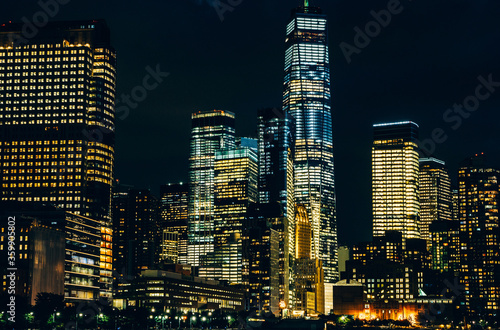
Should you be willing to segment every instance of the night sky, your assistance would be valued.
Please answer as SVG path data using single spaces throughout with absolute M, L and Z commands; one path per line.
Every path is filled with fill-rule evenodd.
M 329 18 L 336 176 L 339 235 L 339 244 L 350 244 L 371 239 L 371 160 L 372 124 L 389 121 L 410 120 L 417 122 L 421 129 L 421 141 L 431 138 L 434 130 L 435 140 L 442 141 L 435 146 L 435 156 L 446 161 L 455 182 L 458 162 L 475 153 L 484 152 L 492 166 L 500 167 L 500 135 L 499 130 L 500 110 L 500 0 L 486 0 L 401 0 L 399 7 L 396 0 L 310 0 L 311 5 L 321 6 Z M 219 16 L 212 0 L 120 1 L 73 0 L 61 6 L 52 20 L 74 20 L 104 18 L 110 26 L 113 44 L 118 54 L 118 96 L 129 94 L 137 85 L 141 85 L 148 65 L 170 75 L 124 118 L 117 119 L 116 162 L 116 178 L 124 183 L 158 192 L 160 184 L 187 180 L 191 112 L 210 109 L 221 109 L 235 112 L 237 117 L 237 136 L 256 136 L 256 110 L 265 107 L 281 107 L 285 28 L 292 8 L 299 5 L 301 1 L 220 0 Z M 348 63 L 340 47 L 342 42 L 355 46 L 355 26 L 364 30 L 367 23 L 375 20 L 370 11 L 378 12 L 389 7 L 394 11 L 389 24 L 377 31 L 372 23 L 370 40 L 357 40 L 359 47 Z M 37 1 L 3 1 L 0 22 L 21 22 L 24 16 L 30 20 L 41 8 Z M 467 97 L 471 111 L 461 110 L 465 118 L 458 122 L 458 115 L 447 111 L 457 104 L 461 105 Z M 480 89 L 481 101 L 474 103 L 480 76 L 492 80 L 492 87 Z

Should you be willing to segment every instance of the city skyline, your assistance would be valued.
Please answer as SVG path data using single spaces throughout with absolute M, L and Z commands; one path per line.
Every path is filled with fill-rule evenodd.
M 445 122 L 443 116 L 447 110 L 474 93 L 479 83 L 478 76 L 500 82 L 500 74 L 496 60 L 500 52 L 495 36 L 500 28 L 495 22 L 495 13 L 500 12 L 500 4 L 488 2 L 461 3 L 452 7 L 443 2 L 434 3 L 431 10 L 422 2 L 401 2 L 404 9 L 358 54 L 353 54 L 351 63 L 347 63 L 339 44 L 345 42 L 354 45 L 355 26 L 362 28 L 375 18 L 369 12 L 387 9 L 387 1 L 362 1 L 354 5 L 344 1 L 315 0 L 309 4 L 320 6 L 329 18 L 330 46 L 333 79 L 334 137 L 336 154 L 338 225 L 340 244 L 351 244 L 371 237 L 370 174 L 370 128 L 374 123 L 407 120 L 419 123 L 423 139 L 431 138 L 434 129 L 442 128 L 449 139 L 436 145 L 436 157 L 449 164 L 452 181 L 456 184 L 458 162 L 471 155 L 484 150 L 493 165 L 500 163 L 500 155 L 496 152 L 499 138 L 494 125 L 499 115 L 493 111 L 500 103 L 497 91 L 480 103 L 479 109 L 461 122 Z M 214 8 L 204 1 L 191 1 L 129 6 L 111 1 L 106 4 L 74 1 L 60 6 L 53 20 L 86 19 L 104 17 L 111 28 L 114 45 L 120 56 L 117 95 L 130 94 L 133 88 L 140 85 L 150 70 L 171 73 L 166 77 L 160 75 L 157 88 L 148 92 L 147 98 L 117 115 L 116 176 L 121 182 L 141 188 L 150 188 L 158 195 L 159 185 L 169 182 L 187 182 L 190 114 L 198 110 L 223 109 L 237 113 L 237 134 L 256 136 L 257 109 L 268 107 L 281 107 L 285 26 L 291 9 L 301 5 L 302 1 L 243 2 L 224 14 L 222 21 Z M 41 9 L 36 3 L 26 4 L 9 2 L 0 15 L 0 23 L 21 22 L 24 16 L 29 20 Z M 261 22 L 254 27 L 262 33 L 247 34 L 248 28 L 257 17 Z M 250 49 L 251 44 L 259 45 L 259 51 Z M 164 142 L 170 140 L 180 141 L 174 144 Z M 360 174 L 350 177 L 351 170 Z M 248 83 L 239 83 L 242 76 Z
M 22 303 L 20 324 L 68 323 L 90 315 L 89 310 L 79 313 L 82 306 L 98 305 L 95 319 L 83 321 L 88 324 L 120 323 L 120 312 L 133 309 L 146 325 L 178 319 L 179 325 L 213 323 L 230 326 L 278 318 L 279 325 L 309 321 L 321 323 L 379 325 L 393 319 L 414 326 L 476 324 L 498 326 L 500 287 L 500 137 L 498 133 L 500 72 L 495 61 L 500 47 L 485 51 L 493 40 L 495 5 L 485 0 L 472 4 L 465 0 L 452 8 L 438 2 L 433 10 L 409 0 L 377 1 L 366 7 L 367 15 L 340 0 L 334 2 L 302 0 L 280 5 L 226 0 L 192 0 L 186 3 L 130 5 L 129 25 L 106 12 L 112 8 L 108 3 L 84 19 L 65 17 L 64 9 L 76 14 L 75 3 L 62 0 L 40 0 L 31 15 L 3 22 L 0 13 L 0 199 L 2 267 L 6 271 L 0 292 L 9 302 L 0 322 L 15 322 L 16 300 Z M 230 32 L 221 32 L 242 22 L 253 23 Z M 350 34 L 343 32 L 353 16 L 355 21 Z M 471 37 L 471 24 L 485 35 Z M 208 9 L 221 26 L 211 24 Z M 188 17 L 197 23 L 183 29 Z M 201 17 L 206 26 L 195 32 Z M 408 24 L 427 15 L 418 26 Z M 447 15 L 464 18 L 459 24 Z M 169 21 L 170 10 L 180 10 Z M 42 305 L 50 306 L 47 312 L 39 312 Z M 354 14 L 339 15 L 338 8 Z M 41 274 L 54 271 L 53 279 Z M 274 56 L 280 52 L 280 66 Z M 282 21 L 281 12 L 290 14 Z

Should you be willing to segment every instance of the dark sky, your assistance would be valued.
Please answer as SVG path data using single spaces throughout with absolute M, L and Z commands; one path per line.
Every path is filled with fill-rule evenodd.
M 383 10 L 394 4 L 395 0 L 310 0 L 311 4 L 321 6 L 329 18 L 333 105 L 339 240 L 342 245 L 371 239 L 371 224 L 370 155 L 373 123 L 398 120 L 413 120 L 421 126 L 421 141 L 430 138 L 434 129 L 442 129 L 448 139 L 436 146 L 435 156 L 447 162 L 455 179 L 458 161 L 477 152 L 485 152 L 492 166 L 500 167 L 500 111 L 500 87 L 489 87 L 498 90 L 482 101 L 474 112 L 464 111 L 466 118 L 459 124 L 451 117 L 448 123 L 442 117 L 455 103 L 462 104 L 465 98 L 475 95 L 479 75 L 500 82 L 500 0 L 402 0 L 388 25 L 373 33 L 369 44 L 347 62 L 339 45 L 344 42 L 354 45 L 355 27 L 363 29 L 373 18 L 370 12 Z M 158 185 L 170 182 L 186 181 L 187 175 L 191 112 L 216 108 L 235 112 L 237 117 L 237 135 L 254 136 L 256 129 L 256 111 L 261 107 L 281 107 L 285 26 L 290 16 L 290 10 L 301 3 L 297 0 L 221 0 L 221 5 L 232 10 L 224 12 L 222 20 L 211 4 L 212 0 L 147 1 L 107 0 L 73 0 L 60 7 L 53 19 L 62 20 L 105 18 L 112 31 L 112 42 L 118 53 L 118 95 L 127 94 L 143 81 L 147 66 L 154 68 L 159 65 L 162 71 L 171 73 L 158 88 L 149 92 L 147 98 L 125 118 L 117 121 L 116 177 L 125 183 L 158 191 Z M 0 22 L 30 20 L 41 8 L 37 1 L 5 1 L 0 12 Z M 481 89 L 482 96 L 489 91 Z

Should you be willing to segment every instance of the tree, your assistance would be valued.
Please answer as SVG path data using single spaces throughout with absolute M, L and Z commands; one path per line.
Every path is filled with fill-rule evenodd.
M 52 319 L 56 312 L 60 312 L 65 308 L 64 300 L 64 296 L 52 293 L 42 292 L 43 293 L 38 293 L 35 302 L 34 310 L 35 314 L 35 322 L 37 322 L 42 330 L 45 329 L 51 329 L 55 320 Z

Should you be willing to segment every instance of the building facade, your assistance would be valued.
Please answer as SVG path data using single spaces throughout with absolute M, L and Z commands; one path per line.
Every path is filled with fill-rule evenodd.
M 291 114 L 295 122 L 294 174 L 295 182 L 295 203 L 306 205 L 313 232 L 312 245 L 312 255 L 323 262 L 326 282 L 335 282 L 338 278 L 336 205 L 334 173 L 332 118 L 327 17 L 317 8 L 308 6 L 306 1 L 305 6 L 293 10 L 286 31 L 286 44 L 283 107 L 284 111 Z
M 465 302 L 467 311 L 471 314 L 493 316 L 497 314 L 499 309 L 500 281 L 500 257 L 498 252 L 500 248 L 499 234 L 500 176 L 500 170 L 486 166 L 484 155 L 478 154 L 463 161 L 459 169 L 459 200 L 460 242 L 460 281 L 465 287 Z
M 453 274 L 460 269 L 460 223 L 457 221 L 433 221 L 429 228 L 429 234 L 431 238 L 431 245 L 430 249 L 431 257 L 431 268 L 440 272 L 450 272 Z
M 239 311 L 244 309 L 244 292 L 234 288 L 224 286 L 218 281 L 192 276 L 189 272 L 184 274 L 177 272 L 154 270 L 147 270 L 142 272 L 140 277 L 138 277 L 129 283 L 120 283 L 114 305 L 121 309 L 143 307 L 149 310 L 153 308 L 159 312 L 165 312 L 170 309 L 177 309 L 186 312 L 195 312 L 203 310 L 209 310 L 213 311 L 218 309 Z M 183 267 L 189 267 L 184 264 Z
M 294 131 L 295 127 L 293 118 L 289 112 L 275 108 L 267 108 L 258 111 L 258 144 L 259 166 L 259 202 L 270 206 L 262 209 L 266 211 L 265 218 L 274 218 L 273 227 L 280 235 L 279 246 L 280 256 L 279 260 L 280 274 L 280 300 L 289 305 L 291 295 L 290 286 L 293 281 L 295 248 L 294 237 L 295 233 L 294 218 L 295 199 L 294 192 L 293 163 L 294 151 Z
M 1 204 L 2 218 L 15 217 L 15 222 L 19 223 L 16 250 L 18 264 L 16 272 L 19 277 L 19 294 L 29 297 L 31 303 L 35 303 L 36 293 L 47 292 L 64 295 L 66 303 L 75 304 L 96 300 L 101 296 L 101 243 L 101 222 L 39 203 L 16 203 L 14 204 Z M 0 251 L 7 251 L 7 225 L 2 228 Z M 47 269 L 50 269 L 50 276 L 47 276 Z M 5 256 L 5 269 L 7 259 Z
M 231 284 L 243 284 L 244 275 L 243 258 L 243 231 L 248 219 L 250 205 L 258 201 L 258 159 L 256 154 L 251 148 L 241 147 L 233 149 L 220 150 L 215 152 L 214 177 L 215 186 L 214 191 L 214 252 L 209 252 L 206 256 L 201 258 L 200 276 L 227 281 Z
M 406 121 L 402 122 L 378 124 L 373 127 L 374 137 L 372 151 L 372 201 L 373 223 L 373 236 L 382 236 L 388 230 L 400 231 L 404 238 L 420 238 L 419 175 L 419 160 L 417 140 L 418 136 L 418 125 L 412 122 Z
M 431 245 L 431 236 L 429 231 L 429 227 L 433 221 L 451 221 L 453 216 L 453 208 L 452 197 L 451 180 L 444 162 L 434 158 L 421 158 L 419 161 L 420 165 L 419 184 L 420 220 L 421 225 L 420 229 L 422 238 L 426 240 L 429 248 Z
M 187 253 L 188 237 L 187 233 L 188 223 L 188 199 L 189 189 L 187 184 L 181 183 L 172 184 L 162 185 L 160 188 L 160 198 L 159 202 L 160 206 L 159 231 L 177 233 L 178 242 L 177 243 L 177 249 L 178 263 L 187 264 Z
M 0 145 L 3 160 L 0 165 L 2 171 L 0 197 L 3 201 L 38 202 L 54 205 L 64 210 L 94 219 L 102 225 L 102 265 L 100 277 L 101 293 L 103 297 L 111 298 L 112 275 L 110 258 L 111 250 L 111 217 L 110 210 L 114 157 L 116 54 L 110 43 L 110 32 L 105 22 L 101 20 L 48 23 L 34 38 L 24 39 L 22 35 L 23 24 L 6 24 L 0 27 Z

